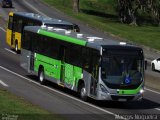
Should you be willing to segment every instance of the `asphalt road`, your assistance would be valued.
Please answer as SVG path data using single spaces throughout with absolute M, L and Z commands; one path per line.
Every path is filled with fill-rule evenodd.
M 6 24 L 0 21 L 0 89 L 6 89 L 16 95 L 24 98 L 32 103 L 40 106 L 48 111 L 62 115 L 70 119 L 85 119 L 92 120 L 99 119 L 112 120 L 116 119 L 117 115 L 124 117 L 130 117 L 130 119 L 137 117 L 135 115 L 141 115 L 145 114 L 154 116 L 156 120 L 156 116 L 160 118 L 160 92 L 152 91 L 147 88 L 145 93 L 143 102 L 124 103 L 110 102 L 100 101 L 102 102 L 97 102 L 93 100 L 89 100 L 89 103 L 86 103 L 78 99 L 75 93 L 66 89 L 63 89 L 54 84 L 48 83 L 48 86 L 41 86 L 37 81 L 37 77 L 29 75 L 20 67 L 19 57 L 20 55 L 15 54 L 13 50 L 8 47 L 5 42 L 5 28 L 4 30 Z M 14 0 L 14 8 L 0 8 L 0 14 L 6 21 L 9 11 L 21 11 L 34 12 L 48 16 L 57 18 L 62 19 L 66 19 L 72 22 L 79 24 L 82 32 L 86 32 L 90 34 L 94 34 L 98 36 L 104 37 L 113 40 L 117 40 L 113 37 L 108 36 L 102 32 L 97 31 L 80 22 L 70 18 L 62 13 L 59 12 L 55 9 L 50 7 L 43 4 L 37 0 Z M 152 59 L 160 54 L 157 53 L 152 53 L 146 49 L 145 48 L 145 52 L 147 59 Z M 153 76 L 160 80 L 160 74 L 157 72 L 152 72 L 149 68 L 146 72 L 147 75 Z

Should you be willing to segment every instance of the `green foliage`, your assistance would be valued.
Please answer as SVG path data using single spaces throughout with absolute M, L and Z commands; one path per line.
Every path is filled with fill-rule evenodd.
M 47 111 L 43 110 L 43 109 L 38 107 L 38 106 L 33 105 L 30 103 L 21 98 L 19 98 L 13 95 L 6 91 L 2 90 L 0 90 L 0 120 L 1 118 L 4 119 L 10 119 L 10 118 L 14 119 L 18 118 L 18 120 L 45 120 L 43 119 L 48 120 L 56 120 L 54 119 L 59 120 L 63 120 L 62 118 L 57 116 L 57 115 L 52 114 Z
M 99 12 L 108 13 L 114 13 L 115 14 L 116 13 L 115 9 L 116 10 L 115 8 L 118 6 L 115 4 L 117 0 L 80 0 L 80 9 L 85 10 L 91 10 L 95 11 L 95 10 Z
M 106 9 L 106 13 L 102 10 L 100 10 L 104 7 L 98 9 L 98 7 L 96 7 L 93 5 L 87 5 L 86 2 L 87 1 L 95 2 L 100 1 L 105 2 L 109 4 L 112 5 L 114 0 L 80 0 L 81 2 L 81 10 L 84 9 L 84 11 L 78 14 L 74 14 L 76 13 L 72 12 L 72 8 L 65 8 L 60 4 L 54 4 L 53 6 L 59 9 L 65 13 L 79 20 L 84 22 L 97 29 L 99 29 L 102 31 L 104 31 L 110 34 L 112 34 L 116 35 L 117 38 L 123 38 L 128 40 L 126 41 L 130 41 L 137 44 L 142 44 L 146 46 L 160 50 L 160 40 L 159 42 L 160 34 L 160 27 L 148 26 L 147 27 L 144 23 L 140 26 L 133 26 L 125 24 L 121 24 L 118 20 L 118 17 L 114 15 L 114 12 L 109 12 L 113 10 L 109 10 L 108 13 Z M 143 13 L 145 12 L 141 11 L 141 15 L 147 16 L 145 17 L 150 20 L 150 17 L 147 17 L 149 15 Z M 54 2 L 56 1 L 60 1 L 58 0 L 54 0 Z M 42 1 L 46 1 L 48 0 L 44 0 Z M 102 5 L 105 6 L 105 5 L 106 4 Z M 113 6 L 109 6 L 111 7 Z M 60 6 L 62 7 L 59 7 Z M 100 12 L 101 11 L 103 12 Z

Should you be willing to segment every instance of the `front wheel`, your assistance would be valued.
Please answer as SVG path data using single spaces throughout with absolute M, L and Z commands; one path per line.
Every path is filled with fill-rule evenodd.
M 18 55 L 20 53 L 18 49 L 18 43 L 16 41 L 15 46 L 15 50 Z
M 84 84 L 81 84 L 79 90 L 80 94 L 80 98 L 84 101 L 87 101 L 87 92 Z
M 44 85 L 45 83 L 44 70 L 42 68 L 39 70 L 38 77 L 40 84 Z

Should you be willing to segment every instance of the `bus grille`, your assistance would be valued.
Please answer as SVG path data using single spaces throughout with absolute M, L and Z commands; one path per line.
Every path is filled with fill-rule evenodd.
M 120 99 L 127 99 L 125 100 L 130 101 L 134 99 L 134 96 L 121 96 L 111 95 L 111 98 L 116 101 L 118 101 Z

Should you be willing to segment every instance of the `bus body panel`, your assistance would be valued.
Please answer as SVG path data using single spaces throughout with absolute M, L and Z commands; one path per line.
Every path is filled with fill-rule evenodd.
M 23 69 L 24 69 L 29 73 L 31 73 L 30 68 L 30 61 L 31 57 L 30 59 L 31 53 L 32 52 L 25 49 L 22 49 L 23 53 L 22 51 L 20 59 L 21 63 L 20 64 Z
M 51 58 L 35 53 L 34 56 L 35 56 L 34 61 L 34 70 L 37 74 L 38 73 L 39 67 L 42 66 L 44 67 L 44 72 L 47 78 L 48 77 L 53 78 L 57 80 L 56 83 L 60 83 L 64 84 L 67 88 L 74 89 L 75 89 L 75 91 L 77 86 L 76 86 L 78 82 L 81 78 L 82 73 L 82 69 L 78 67 L 65 63 L 63 63 L 64 67 L 64 71 L 63 71 L 64 73 L 61 72 L 62 61 Z M 59 81 L 61 80 L 61 76 L 63 76 L 64 74 L 64 79 L 63 81 Z
M 61 64 L 61 61 L 50 58 L 39 54 L 35 53 L 34 64 L 34 71 L 38 72 L 40 66 L 41 64 L 44 68 L 44 71 L 46 75 L 54 78 L 58 80 L 60 80 L 60 70 L 61 66 L 60 68 Z
M 73 75 L 74 71 L 74 66 L 66 63 L 64 63 L 64 67 L 65 65 L 64 69 L 64 73 L 63 72 L 60 74 L 64 74 L 64 80 L 64 81 L 67 86 L 67 88 L 71 88 L 75 83 L 74 74 Z
M 6 43 L 10 46 L 11 46 L 11 42 L 12 30 L 8 29 L 7 28 L 6 35 Z

